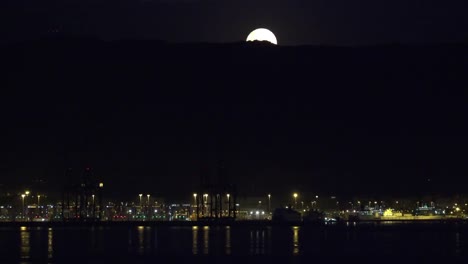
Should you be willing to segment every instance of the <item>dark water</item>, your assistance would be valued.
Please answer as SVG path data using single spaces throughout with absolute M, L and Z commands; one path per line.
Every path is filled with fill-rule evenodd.
M 377 264 L 382 259 L 397 259 L 401 262 L 408 259 L 437 259 L 441 260 L 454 259 L 466 260 L 468 249 L 467 239 L 468 233 L 468 225 L 463 223 L 455 224 L 403 224 L 399 223 L 379 224 L 350 224 L 323 226 L 217 226 L 175 227 L 171 226 L 155 227 L 134 226 L 94 227 L 5 227 L 0 229 L 0 262 L 33 263 L 67 263 L 71 262 L 90 263 L 127 263 L 142 262 L 153 263 L 157 260 L 182 258 L 195 259 L 199 256 L 206 256 L 206 259 L 233 259 L 237 256 L 268 260 L 286 258 L 291 261 L 342 257 L 356 260 L 362 258 L 375 260 Z

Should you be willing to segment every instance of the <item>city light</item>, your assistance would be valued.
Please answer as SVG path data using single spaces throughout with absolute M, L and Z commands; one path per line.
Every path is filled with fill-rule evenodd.
M 280 193 L 276 196 L 278 209 L 272 208 L 272 194 L 267 192 L 263 194 L 253 194 L 249 197 L 239 196 L 234 203 L 230 199 L 234 197 L 231 189 L 219 190 L 206 189 L 206 192 L 192 192 L 184 201 L 174 202 L 163 197 L 157 203 L 155 197 L 151 198 L 151 194 L 138 193 L 138 198 L 140 202 L 132 200 L 126 201 L 112 202 L 100 192 L 98 185 L 94 183 L 88 193 L 84 193 L 83 201 L 72 199 L 65 204 L 67 211 L 62 215 L 63 205 L 58 201 L 54 201 L 45 193 L 38 194 L 35 190 L 19 189 L 23 192 L 16 194 L 16 203 L 11 205 L 5 204 L 0 204 L 2 211 L 0 215 L 0 221 L 50 221 L 63 221 L 63 219 L 73 219 L 86 221 L 90 218 L 101 221 L 125 221 L 129 220 L 146 221 L 193 221 L 202 219 L 231 218 L 238 220 L 246 220 L 261 219 L 266 220 L 279 219 L 274 215 L 282 212 L 299 214 L 305 219 L 320 214 L 324 217 L 340 219 L 347 221 L 371 220 L 376 221 L 380 220 L 384 221 L 393 220 L 397 221 L 414 220 L 420 220 L 467 219 L 466 201 L 455 200 L 429 199 L 412 200 L 406 197 L 390 197 L 384 200 L 373 197 L 350 197 L 344 201 L 335 196 L 322 195 L 319 208 L 318 195 L 305 193 L 294 192 L 290 193 L 289 199 Z M 147 196 L 147 200 L 143 200 L 143 196 Z M 238 205 L 240 200 L 243 207 Z M 198 200 L 201 195 L 203 200 Z
M 22 215 L 24 218 L 25 214 L 25 210 L 24 199 L 26 195 L 24 194 L 21 195 L 22 199 Z
M 271 194 L 268 194 L 268 213 L 271 214 Z

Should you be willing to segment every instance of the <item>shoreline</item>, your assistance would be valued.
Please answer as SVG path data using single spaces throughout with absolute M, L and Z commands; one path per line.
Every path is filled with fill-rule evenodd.
M 177 226 L 181 227 L 198 226 L 347 226 L 351 227 L 357 224 L 384 224 L 388 223 L 403 224 L 463 224 L 468 223 L 468 220 L 464 219 L 434 219 L 430 220 L 372 220 L 350 221 L 342 221 L 330 223 L 324 222 L 275 222 L 268 220 L 253 221 L 251 220 L 224 221 L 88 221 L 78 222 L 72 221 L 64 222 L 60 221 L 30 222 L 0 222 L 0 227 L 80 227 L 84 226 L 95 227 L 131 226 Z

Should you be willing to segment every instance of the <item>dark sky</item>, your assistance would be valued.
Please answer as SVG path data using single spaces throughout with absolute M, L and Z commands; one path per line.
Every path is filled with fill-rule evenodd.
M 11 41 L 34 38 L 56 31 L 68 34 L 84 34 L 106 39 L 137 38 L 147 38 L 181 42 L 230 42 L 244 40 L 250 31 L 258 27 L 270 28 L 276 35 L 281 45 L 310 44 L 358 45 L 381 43 L 436 42 L 458 42 L 467 40 L 468 16 L 466 16 L 467 5 L 465 0 L 316 0 L 293 0 L 289 1 L 269 0 L 252 1 L 248 0 L 117 0 L 46 0 L 42 1 L 28 0 L 3 0 L 0 4 L 0 41 Z
M 260 193 L 289 193 L 295 190 L 334 194 L 380 194 L 440 192 L 461 192 L 465 182 L 468 141 L 467 136 L 467 50 L 465 46 L 388 46 L 369 48 L 265 47 L 261 48 L 223 45 L 217 46 L 169 46 L 137 41 L 108 43 L 90 40 L 71 39 L 67 41 L 50 40 L 5 51 L 7 89 L 3 90 L 0 107 L 2 126 L 0 133 L 0 170 L 2 183 L 29 184 L 35 177 L 48 180 L 48 186 L 58 190 L 63 185 L 65 168 L 72 167 L 75 171 L 74 179 L 78 179 L 85 167 L 90 166 L 113 195 L 147 193 L 189 195 L 198 185 L 201 172 L 214 175 L 219 160 L 225 161 L 228 176 L 245 192 Z M 427 179 L 432 179 L 430 189 Z
M 462 186 L 454 183 L 468 173 L 466 164 L 468 141 L 466 90 L 467 48 L 448 46 L 408 49 L 391 46 L 380 49 L 357 49 L 281 48 L 249 51 L 240 47 L 164 47 L 151 42 L 83 42 L 71 40 L 71 44 L 58 43 L 26 44 L 13 51 L 3 50 L 12 59 L 6 70 L 7 85 L 0 106 L 2 122 L 0 172 L 4 183 L 27 183 L 38 177 L 46 179 L 50 186 L 60 187 L 65 168 L 73 167 L 78 175 L 89 165 L 115 195 L 151 192 L 189 194 L 197 184 L 201 171 L 215 170 L 217 161 L 223 159 L 230 174 L 246 191 L 288 193 L 293 190 L 309 190 L 326 193 L 365 193 L 426 191 L 428 178 L 444 192 Z M 88 35 L 107 40 L 143 38 L 182 42 L 232 42 L 242 40 L 256 27 L 266 27 L 276 33 L 280 44 L 291 45 L 302 44 L 365 45 L 381 43 L 414 43 L 451 42 L 467 40 L 468 18 L 462 1 L 363 0 L 283 1 L 218 1 L 68 0 L 22 1 L 4 0 L 0 2 L 1 40 L 6 42 L 37 38 L 58 30 L 67 35 Z

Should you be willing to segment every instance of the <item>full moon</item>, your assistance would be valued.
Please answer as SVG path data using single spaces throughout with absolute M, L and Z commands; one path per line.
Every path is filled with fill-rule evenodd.
M 273 44 L 277 45 L 277 40 L 275 36 L 270 30 L 263 28 L 260 28 L 256 29 L 249 34 L 246 40 L 247 41 L 267 41 Z

